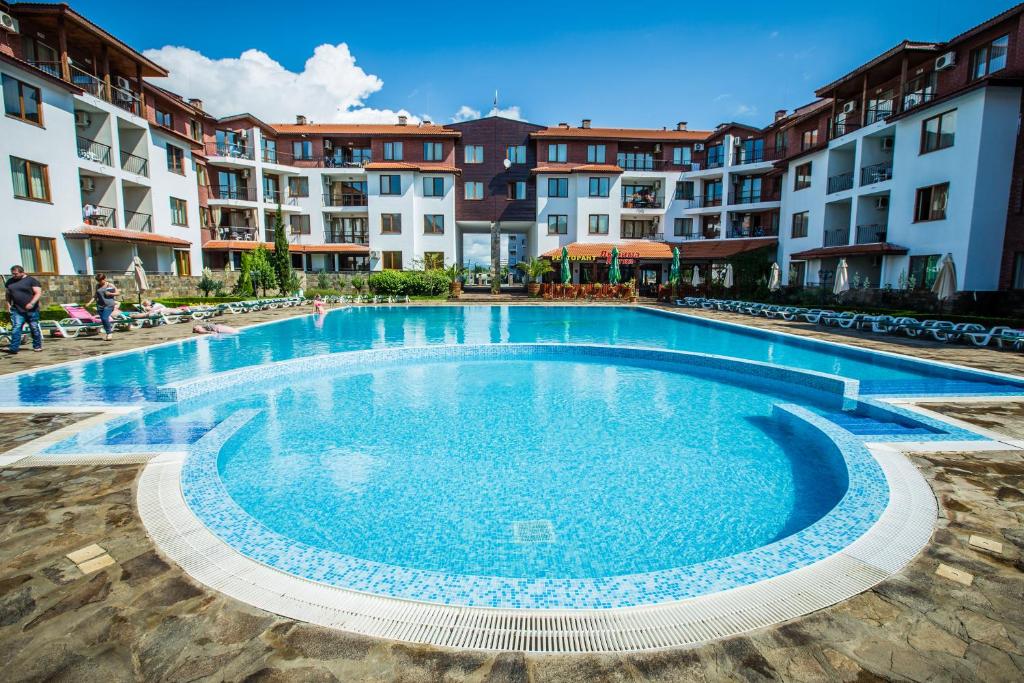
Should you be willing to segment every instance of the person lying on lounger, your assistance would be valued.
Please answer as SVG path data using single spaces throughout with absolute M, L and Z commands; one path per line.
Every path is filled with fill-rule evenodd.
M 193 328 L 193 333 L 200 334 L 236 334 L 240 331 L 230 326 L 221 324 L 207 323 L 195 324 Z

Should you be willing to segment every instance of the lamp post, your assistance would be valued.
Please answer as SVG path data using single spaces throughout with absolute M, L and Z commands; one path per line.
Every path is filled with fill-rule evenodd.
M 501 284 L 500 279 L 501 275 L 500 264 L 500 222 L 493 219 L 490 225 L 491 249 L 491 269 L 492 273 L 491 288 L 491 293 L 495 295 L 500 294 L 500 290 Z M 511 160 L 506 156 L 503 162 L 504 169 L 507 173 L 511 166 Z

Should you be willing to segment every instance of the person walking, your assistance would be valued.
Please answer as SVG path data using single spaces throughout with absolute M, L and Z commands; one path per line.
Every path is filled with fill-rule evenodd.
M 119 291 L 112 283 L 108 282 L 105 274 L 99 273 L 95 277 L 97 283 L 95 291 L 95 299 L 99 316 L 103 325 L 105 341 L 112 341 L 113 325 L 111 318 L 117 304 L 115 297 L 119 295 Z
M 11 268 L 11 277 L 5 282 L 7 307 L 11 317 L 12 329 L 9 347 L 6 351 L 12 355 L 19 351 L 22 338 L 22 329 L 25 323 L 28 323 L 32 341 L 33 351 L 38 352 L 42 351 L 42 335 L 39 322 L 40 317 L 39 306 L 42 290 L 40 283 L 34 278 L 26 274 L 24 268 L 18 264 Z

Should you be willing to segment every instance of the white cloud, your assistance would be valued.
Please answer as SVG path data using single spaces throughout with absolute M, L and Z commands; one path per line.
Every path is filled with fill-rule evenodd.
M 769 38 L 774 39 L 779 37 L 780 33 L 779 31 L 775 30 L 776 31 L 772 31 L 769 35 Z
M 474 109 L 467 105 L 462 105 L 456 113 L 451 118 L 452 122 L 459 122 L 476 119 L 480 118 L 481 114 L 480 110 Z
M 510 119 L 518 120 L 522 120 L 521 108 L 518 105 L 505 108 L 492 108 L 488 114 L 490 116 L 499 116 Z
M 735 108 L 734 113 L 735 116 L 751 116 L 756 115 L 757 111 L 757 107 L 752 105 L 740 104 Z
M 490 239 L 489 235 L 468 234 L 464 236 L 463 249 L 463 256 L 464 264 L 473 265 L 482 265 L 486 267 L 490 265 Z
M 376 109 L 363 106 L 366 98 L 382 89 L 384 81 L 360 68 L 346 43 L 336 45 L 324 44 L 317 47 L 300 72 L 289 71 L 263 51 L 249 48 L 236 58 L 211 59 L 190 48 L 171 46 L 146 51 L 144 55 L 170 70 L 170 77 L 154 81 L 188 98 L 194 97 L 203 100 L 205 109 L 218 116 L 249 112 L 268 122 L 288 122 L 301 113 L 314 122 L 394 122 L 399 114 L 409 115 L 411 120 L 420 120 L 404 110 Z
M 512 106 L 503 108 L 492 107 L 485 116 L 499 116 L 510 119 L 519 120 L 523 119 L 520 106 Z M 454 122 L 458 122 L 477 119 L 481 118 L 481 111 L 464 104 L 459 109 L 450 119 Z

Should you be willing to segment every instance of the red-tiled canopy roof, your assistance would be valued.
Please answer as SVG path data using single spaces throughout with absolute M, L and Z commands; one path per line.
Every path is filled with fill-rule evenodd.
M 457 138 L 461 136 L 460 132 L 436 124 L 424 125 L 410 124 L 406 125 L 390 124 L 293 124 L 275 123 L 270 125 L 280 134 L 349 135 L 390 135 L 398 137 L 428 136 Z
M 766 238 L 731 239 L 723 240 L 705 240 L 686 242 L 680 245 L 681 258 L 689 260 L 706 260 L 726 259 L 739 254 L 777 246 L 778 242 L 777 238 L 770 237 Z
M 397 171 L 414 171 L 438 173 L 461 173 L 460 169 L 449 164 L 433 162 L 419 162 L 415 163 L 398 161 L 383 161 L 379 162 L 371 162 L 364 165 L 365 170 L 378 171 L 394 170 Z
M 623 169 L 617 165 L 613 164 L 584 164 L 562 163 L 544 163 L 530 170 L 534 173 L 574 173 L 578 172 L 597 173 L 605 173 L 616 174 L 623 173 Z
M 816 248 L 792 254 L 790 258 L 799 259 L 815 259 L 832 258 L 848 256 L 877 255 L 902 255 L 908 252 L 907 248 L 887 242 L 849 245 Z
M 531 133 L 532 138 L 577 138 L 643 140 L 658 141 L 702 141 L 712 134 L 708 131 L 688 130 L 684 131 L 661 129 L 603 128 L 596 128 L 566 127 L 555 126 Z
M 65 238 L 80 239 L 92 238 L 134 242 L 146 242 L 171 246 L 190 246 L 191 242 L 186 240 L 157 233 L 143 232 L 95 226 L 85 226 L 64 232 Z
M 370 248 L 366 245 L 342 243 L 338 244 L 297 244 L 289 245 L 289 252 L 300 253 L 340 253 L 356 255 L 368 255 Z M 241 240 L 209 240 L 202 245 L 204 250 L 215 251 L 245 251 L 252 250 L 261 245 L 269 251 L 274 251 L 274 243 Z
M 632 241 L 621 243 L 573 243 L 566 246 L 570 260 L 589 261 L 606 258 L 614 248 L 618 248 L 620 258 L 645 259 L 672 259 L 672 246 L 662 242 L 648 241 Z M 557 260 L 561 260 L 562 247 L 545 252 L 542 257 Z

